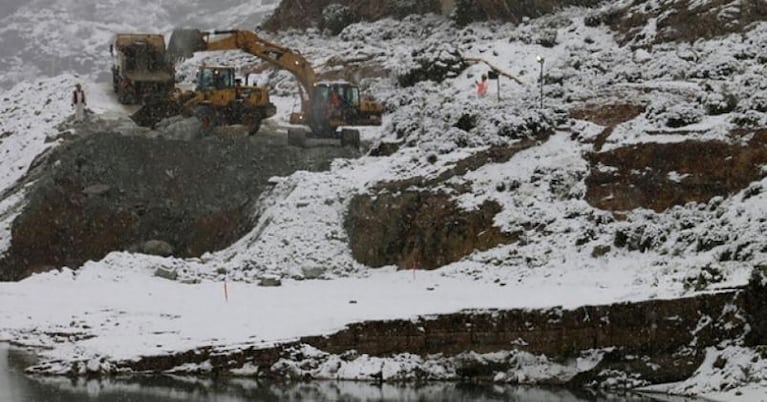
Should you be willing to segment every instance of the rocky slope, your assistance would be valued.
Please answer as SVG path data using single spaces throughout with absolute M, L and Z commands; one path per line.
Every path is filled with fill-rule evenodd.
M 264 28 L 272 30 L 283 30 L 291 28 L 301 28 L 318 27 L 322 29 L 326 28 L 334 33 L 338 33 L 346 26 L 352 23 L 362 21 L 373 21 L 388 17 L 395 17 L 402 18 L 410 14 L 437 13 L 441 11 L 440 2 L 436 0 L 420 1 L 388 1 L 376 0 L 354 1 L 347 0 L 343 1 L 327 0 L 318 1 L 296 0 L 281 1 L 274 12 L 263 24 Z
M 375 74 L 356 76 L 362 88 L 385 103 L 386 125 L 363 133 L 377 145 L 371 154 L 354 160 L 335 160 L 325 172 L 299 172 L 278 180 L 258 204 L 254 228 L 229 247 L 202 259 L 168 259 L 163 263 L 184 269 L 188 278 L 213 282 L 227 279 L 246 286 L 274 276 L 298 279 L 383 278 L 388 266 L 436 269 L 427 278 L 448 278 L 506 291 L 504 301 L 534 289 L 554 308 L 564 297 L 576 312 L 592 294 L 602 295 L 600 304 L 704 295 L 716 299 L 720 293 L 746 287 L 754 269 L 767 261 L 764 128 L 767 124 L 767 89 L 762 78 L 767 29 L 758 12 L 731 18 L 736 1 L 613 2 L 595 9 L 568 9 L 518 23 L 484 22 L 461 26 L 441 16 L 417 14 L 345 26 L 335 37 L 314 29 L 274 33 L 275 40 L 302 51 L 326 74 L 356 62 Z M 764 322 L 758 321 L 706 344 L 732 347 L 724 351 L 689 350 L 703 371 L 730 369 L 747 356 L 756 357 Z M 473 83 L 488 67 L 463 58 L 482 58 L 522 82 L 501 78 L 486 99 L 473 96 Z M 100 270 L 131 272 L 146 262 L 145 257 L 111 253 L 105 261 L 92 263 L 82 274 L 87 278 Z M 706 318 L 690 315 L 680 335 L 683 345 L 716 318 L 739 311 L 725 303 Z M 296 86 L 288 74 L 265 71 L 260 77 L 280 95 L 290 95 Z M 701 40 L 676 43 L 674 16 L 684 15 L 691 26 L 706 26 L 707 32 L 688 31 Z M 179 67 L 183 73 L 201 61 L 246 65 L 253 62 L 239 55 L 210 55 Z M 262 341 L 248 341 L 255 351 L 280 338 L 249 327 Z M 735 398 L 740 386 L 761 381 L 760 376 L 734 379 L 726 397 Z M 56 283 L 78 276 L 67 272 L 38 277 Z M 347 360 L 319 353 L 307 365 Z M 3 178 L 19 177 L 17 166 L 3 162 Z M 744 305 L 763 305 L 762 293 L 750 293 Z M 693 379 L 678 392 L 697 392 L 705 388 Z M 19 140 L 15 124 L 9 133 L 0 146 Z M 66 361 L 88 361 L 88 355 L 71 353 Z M 87 335 L 109 337 L 105 329 L 84 330 Z M 506 371 L 498 369 L 498 382 L 513 382 Z M 5 223 L 15 210 L 1 203 Z M 66 324 L 45 320 L 51 333 Z M 342 300 L 344 312 L 357 306 L 349 300 Z M 737 2 L 740 12 L 757 3 Z M 504 354 L 504 363 L 512 364 L 517 355 Z M 459 293 L 437 295 L 445 303 Z M 401 356 L 380 356 L 402 364 Z M 22 158 L 18 164 L 24 169 L 32 162 Z M 716 355 L 733 357 L 715 364 Z M 306 331 L 298 336 L 325 335 Z M 36 334 L 14 329 L 33 339 Z M 115 363 L 106 355 L 105 368 Z M 763 367 L 758 358 L 751 366 Z
M 303 149 L 287 146 L 284 136 L 267 133 L 268 127 L 252 141 L 246 136 L 198 138 L 190 140 L 151 138 L 141 135 L 127 136 L 115 129 L 116 123 L 92 121 L 87 129 L 78 129 L 74 138 L 37 160 L 22 186 L 27 186 L 27 204 L 13 222 L 10 247 L 0 262 L 0 280 L 18 280 L 32 273 L 62 266 L 78 267 L 88 260 L 99 260 L 111 251 L 124 250 L 169 256 L 194 257 L 229 246 L 254 227 L 252 216 L 260 196 L 270 188 L 269 179 L 273 176 L 289 175 L 297 170 L 327 170 L 334 157 L 355 157 L 357 151 L 339 146 L 316 147 Z

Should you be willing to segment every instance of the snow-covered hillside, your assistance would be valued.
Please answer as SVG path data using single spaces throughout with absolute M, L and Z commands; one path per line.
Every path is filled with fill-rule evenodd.
M 740 146 L 755 136 L 734 137 L 735 128 L 760 129 L 767 123 L 767 95 L 761 56 L 767 43 L 767 23 L 757 23 L 749 32 L 687 44 L 663 44 L 646 48 L 619 47 L 607 26 L 589 27 L 584 21 L 594 10 L 570 9 L 521 24 L 482 23 L 460 28 L 439 16 L 420 16 L 351 25 L 335 38 L 313 31 L 276 34 L 271 38 L 301 52 L 324 72 L 331 71 L 334 59 L 363 60 L 388 75 L 361 79 L 361 87 L 386 105 L 385 126 L 366 129 L 363 137 L 374 144 L 382 140 L 401 144 L 392 156 L 335 161 L 328 172 L 301 172 L 274 180 L 274 189 L 260 200 L 256 229 L 225 250 L 186 260 L 116 252 L 99 261 L 36 276 L 15 284 L 0 283 L 0 339 L 46 348 L 41 355 L 56 362 L 51 372 L 78 360 L 108 366 L 110 361 L 211 345 L 268 345 L 297 337 L 332 332 L 354 321 L 453 312 L 462 308 L 569 307 L 692 295 L 746 284 L 753 266 L 764 263 L 767 256 L 764 216 L 767 210 L 764 174 L 746 188 L 705 202 L 677 205 L 660 212 L 642 208 L 615 213 L 597 208 L 586 202 L 587 178 L 592 169 L 610 171 L 611 166 L 590 166 L 588 157 L 605 126 L 569 117 L 571 112 L 592 106 L 631 103 L 643 106 L 645 111 L 613 126 L 601 149 L 602 153 L 634 144 L 716 140 Z M 63 70 L 79 71 L 94 81 L 107 67 L 99 49 L 113 31 L 127 29 L 165 31 L 178 24 L 245 26 L 275 4 L 231 7 L 184 3 L 194 17 L 169 17 L 177 3 L 163 1 L 113 17 L 109 8 L 59 3 L 43 12 L 23 5 L 3 21 L 2 37 L 40 43 L 40 58 L 26 44 L 6 59 L 8 72 L 2 82 L 26 80 L 1 93 L 4 101 L 0 117 L 0 250 L 8 249 L 10 224 L 22 202 L 23 189 L 12 188 L 38 154 L 54 144 L 44 140 L 68 114 L 68 88 L 77 77 L 57 74 Z M 352 196 L 375 193 L 374 184 L 416 178 L 435 179 L 470 156 L 489 148 L 531 139 L 539 142 L 503 162 L 486 164 L 425 189 L 448 194 L 462 209 L 471 210 L 490 200 L 501 206 L 494 226 L 519 235 L 519 241 L 472 254 L 435 271 L 396 271 L 393 266 L 373 271 L 353 258 L 344 222 Z M 488 98 L 474 95 L 474 82 L 489 68 L 476 63 L 438 82 L 424 81 L 403 88 L 396 79 L 424 66 L 418 62 L 453 64 L 455 53 L 484 60 L 519 79 L 521 83 L 501 77 L 501 100 L 493 82 Z M 293 78 L 283 72 L 266 73 L 259 80 L 273 88 L 280 111 L 275 124 L 285 125 L 289 109 L 295 105 Z M 246 54 L 198 55 L 178 68 L 186 77 L 201 62 L 253 64 Z M 72 61 L 84 48 L 88 55 L 82 65 L 53 70 L 53 78 L 37 79 L 52 54 Z M 106 93 L 91 82 L 93 110 L 120 113 Z M 181 280 L 172 283 L 152 276 L 157 267 L 176 268 Z M 90 24 L 75 23 L 72 30 L 45 28 L 64 15 Z M 707 394 L 713 389 L 691 381 L 673 390 Z M 265 278 L 282 277 L 283 286 L 269 289 L 256 285 Z M 538 73 L 544 67 L 544 109 L 540 109 Z M 682 183 L 687 173 L 670 171 L 667 176 Z M 717 398 L 736 400 L 737 387 Z M 470 128 L 459 123 L 465 115 L 476 118 Z M 230 301 L 224 299 L 223 282 L 228 282 Z M 551 135 L 535 137 L 540 129 Z

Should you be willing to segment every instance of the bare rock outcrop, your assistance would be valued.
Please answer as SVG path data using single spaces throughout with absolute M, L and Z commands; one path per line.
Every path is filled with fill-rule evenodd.
M 716 0 L 693 2 L 686 0 L 666 1 L 656 5 L 650 1 L 644 0 L 607 7 L 587 18 L 585 23 L 594 26 L 604 23 L 617 32 L 620 44 L 641 47 L 667 42 L 692 42 L 704 38 L 711 38 L 735 32 L 741 32 L 754 22 L 767 19 L 767 7 L 762 0 Z M 656 26 L 651 32 L 645 28 L 651 20 Z
M 87 260 L 98 260 L 110 252 L 124 250 L 182 257 L 191 257 L 226 247 L 252 229 L 252 208 L 259 195 L 269 187 L 269 177 L 289 175 L 297 170 L 318 170 L 327 168 L 333 158 L 357 156 L 357 151 L 344 147 L 299 148 L 287 146 L 286 140 L 277 134 L 235 139 L 211 137 L 194 141 L 186 141 L 102 133 L 96 133 L 60 146 L 39 161 L 28 175 L 31 184 L 27 191 L 27 205 L 13 223 L 11 246 L 0 263 L 0 279 L 16 280 L 35 272 L 63 266 L 78 267 Z
M 399 193 L 385 193 L 374 196 L 364 195 L 355 196 L 351 203 L 346 226 L 352 240 L 352 252 L 356 260 L 373 267 L 396 265 L 402 268 L 434 269 L 456 261 L 476 250 L 484 250 L 512 241 L 514 237 L 493 226 L 493 218 L 500 210 L 500 206 L 492 202 L 486 202 L 477 209 L 469 211 L 459 209 L 449 194 L 414 191 Z
M 553 12 L 565 7 L 575 6 L 586 7 L 593 7 L 603 2 L 600 0 L 534 0 L 526 1 L 504 0 L 455 0 L 455 9 L 452 15 L 459 25 L 464 25 L 475 21 L 498 20 L 517 22 L 521 22 L 525 17 L 532 18 L 539 17 Z
M 408 180 L 381 183 L 371 189 L 370 193 L 356 195 L 351 201 L 345 221 L 353 256 L 356 260 L 373 267 L 396 265 L 401 268 L 434 269 L 459 260 L 477 250 L 487 250 L 499 245 L 511 243 L 517 240 L 517 234 L 504 232 L 494 224 L 494 217 L 502 209 L 496 202 L 486 201 L 473 210 L 461 209 L 454 199 L 455 194 L 470 191 L 469 183 L 460 184 L 446 183 L 451 179 L 459 177 L 490 163 L 501 163 L 507 161 L 520 151 L 539 144 L 538 140 L 530 139 L 507 146 L 496 146 L 460 161 L 452 168 L 433 178 L 416 177 Z M 449 186 L 454 193 L 435 190 L 439 186 Z M 548 137 L 543 135 L 541 141 Z
M 265 29 L 276 31 L 292 28 L 307 28 L 312 27 L 327 28 L 334 34 L 339 32 L 347 24 L 359 21 L 372 21 L 388 17 L 401 18 L 414 13 L 420 14 L 432 12 L 437 13 L 441 12 L 441 3 L 437 0 L 420 1 L 404 0 L 393 1 L 379 0 L 365 0 L 361 1 L 345 0 L 283 0 L 273 14 L 263 25 Z
M 673 206 L 693 202 L 705 203 L 717 196 L 727 196 L 744 189 L 751 183 L 765 176 L 762 166 L 767 162 L 767 151 L 764 146 L 767 141 L 767 130 L 733 132 L 736 137 L 752 136 L 746 144 L 737 143 L 731 144 L 721 141 L 688 141 L 676 143 L 652 143 L 635 145 L 590 155 L 591 173 L 586 180 L 587 189 L 586 200 L 599 209 L 623 211 L 639 208 L 646 208 L 661 212 Z

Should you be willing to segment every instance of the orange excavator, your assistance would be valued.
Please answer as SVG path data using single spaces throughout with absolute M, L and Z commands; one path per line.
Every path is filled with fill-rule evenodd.
M 168 46 L 168 56 L 178 59 L 191 57 L 195 52 L 206 51 L 241 50 L 265 61 L 275 67 L 287 70 L 293 74 L 299 83 L 301 102 L 301 111 L 290 114 L 290 124 L 308 126 L 309 131 L 302 128 L 288 128 L 288 142 L 293 145 L 304 146 L 307 137 L 330 138 L 340 139 L 343 145 L 359 146 L 359 131 L 343 127 L 352 126 L 380 125 L 383 107 L 380 103 L 363 97 L 356 85 L 344 81 L 326 82 L 318 81 L 316 72 L 311 65 L 299 52 L 263 39 L 253 31 L 233 30 L 206 32 L 191 29 L 173 31 Z

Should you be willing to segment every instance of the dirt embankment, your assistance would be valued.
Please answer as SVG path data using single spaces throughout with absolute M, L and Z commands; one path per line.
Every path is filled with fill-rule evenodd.
M 599 384 L 610 373 L 622 373 L 633 380 L 651 383 L 662 383 L 682 380 L 692 375 L 704 358 L 706 347 L 743 338 L 748 346 L 761 345 L 767 332 L 766 323 L 764 269 L 760 269 L 744 289 L 673 300 L 659 300 L 598 306 L 584 306 L 570 311 L 559 308 L 536 310 L 522 309 L 482 312 L 466 312 L 404 320 L 379 321 L 354 324 L 334 334 L 324 336 L 306 337 L 294 342 L 266 349 L 250 348 L 232 351 L 205 348 L 172 355 L 148 357 L 119 363 L 118 367 L 143 372 L 162 372 L 186 363 L 209 364 L 214 368 L 207 374 L 225 374 L 227 370 L 250 364 L 259 368 L 260 375 L 279 377 L 290 374 L 275 371 L 273 366 L 280 359 L 302 359 L 292 352 L 295 347 L 304 344 L 335 355 L 355 350 L 351 355 L 389 356 L 404 353 L 426 356 L 439 353 L 446 358 L 468 352 L 486 353 L 502 351 L 520 351 L 547 356 L 548 362 L 566 362 L 586 351 L 606 348 L 610 350 L 597 366 L 568 380 L 569 385 Z M 465 359 L 456 369 L 464 379 L 492 380 L 496 372 L 518 368 L 514 358 L 501 364 L 481 359 Z
M 335 157 L 355 157 L 356 151 L 342 147 L 302 148 L 287 146 L 285 139 L 275 135 L 261 134 L 251 138 L 228 139 L 213 137 L 201 140 L 184 141 L 125 136 L 103 133 L 81 138 L 56 149 L 33 168 L 29 175 L 36 177 L 36 182 L 28 191 L 26 208 L 13 222 L 11 246 L 0 264 L 0 279 L 17 280 L 37 271 L 63 266 L 77 267 L 87 260 L 97 260 L 114 250 L 145 251 L 147 242 L 160 240 L 171 247 L 162 247 L 159 251 L 181 257 L 193 257 L 228 246 L 252 228 L 252 206 L 266 188 L 270 177 L 288 175 L 297 170 L 324 170 Z
M 601 133 L 594 139 L 594 144 L 593 149 L 597 152 L 601 150 L 607 140 L 614 130 L 617 125 L 631 120 L 635 118 L 645 111 L 645 107 L 641 105 L 628 104 L 614 104 L 592 105 L 574 110 L 569 114 L 573 119 L 586 120 L 605 127 Z
M 715 196 L 727 196 L 744 189 L 751 183 L 765 177 L 763 167 L 767 162 L 767 129 L 754 132 L 743 131 L 732 134 L 737 137 L 752 136 L 746 144 L 717 141 L 700 142 L 691 140 L 679 143 L 645 143 L 589 155 L 591 172 L 586 181 L 587 188 L 586 199 L 592 205 L 600 209 L 622 211 L 638 208 L 646 208 L 661 212 L 673 206 L 693 202 L 707 202 Z
M 509 146 L 496 146 L 460 161 L 443 173 L 433 178 L 418 177 L 404 181 L 382 183 L 373 188 L 369 193 L 357 195 L 352 199 L 345 222 L 354 258 L 364 264 L 373 267 L 396 265 L 402 268 L 434 269 L 459 260 L 477 250 L 485 250 L 515 241 L 517 235 L 503 232 L 493 225 L 494 217 L 500 210 L 500 206 L 493 202 L 485 202 L 474 210 L 464 210 L 457 205 L 454 196 L 471 191 L 471 183 L 447 184 L 448 180 L 479 168 L 489 163 L 504 163 L 518 152 L 538 144 L 537 140 L 524 140 Z M 451 188 L 451 192 L 433 190 L 441 184 Z
M 592 206 L 605 210 L 626 211 L 638 208 L 646 208 L 661 212 L 673 206 L 693 202 L 705 203 L 714 197 L 732 195 L 764 177 L 763 167 L 767 162 L 767 130 L 736 130 L 730 134 L 732 141 L 705 141 L 693 140 L 671 143 L 644 143 L 601 152 L 603 146 L 617 125 L 633 119 L 645 111 L 643 106 L 632 104 L 607 104 L 579 108 L 570 113 L 572 118 L 590 121 L 606 127 L 594 140 L 593 152 L 586 156 L 590 165 L 590 174 L 586 179 L 587 190 L 586 199 Z M 746 143 L 742 138 L 750 138 Z
M 586 23 L 590 25 L 607 24 L 618 33 L 618 40 L 621 46 L 628 44 L 639 46 L 647 46 L 667 42 L 693 42 L 700 39 L 711 38 L 727 34 L 744 31 L 746 27 L 756 21 L 764 21 L 767 17 L 767 5 L 761 0 L 716 0 L 701 2 L 694 2 L 687 0 L 664 1 L 655 6 L 646 1 L 636 1 L 622 7 L 611 7 L 586 19 Z M 656 25 L 654 37 L 648 37 L 646 27 L 652 19 Z

